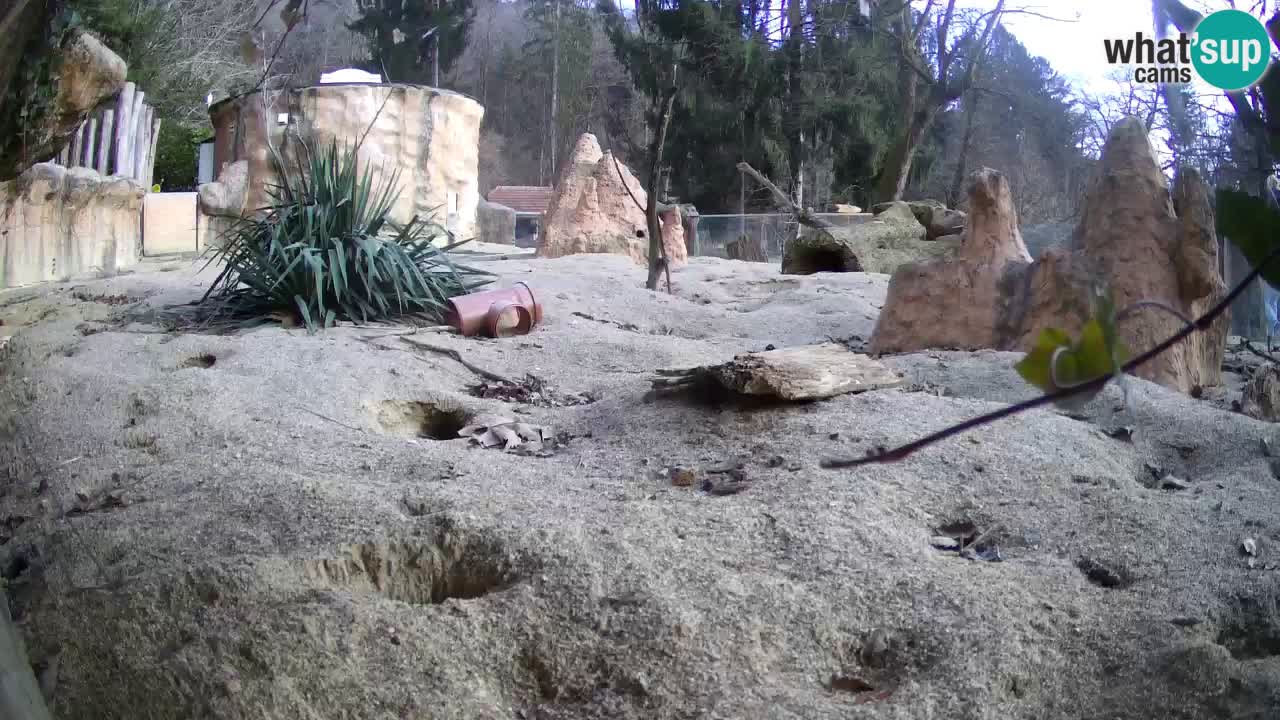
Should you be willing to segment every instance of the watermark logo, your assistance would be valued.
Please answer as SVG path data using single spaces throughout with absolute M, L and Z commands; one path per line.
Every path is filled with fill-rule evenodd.
M 1249 12 L 1230 9 L 1215 12 L 1204 18 L 1191 34 L 1181 33 L 1173 37 L 1155 39 L 1138 32 L 1131 38 L 1104 39 L 1104 48 L 1108 63 L 1118 65 L 1134 65 L 1133 80 L 1140 83 L 1170 83 L 1183 84 L 1191 82 L 1193 69 L 1205 82 L 1220 89 L 1231 91 L 1245 89 L 1257 83 L 1266 71 L 1272 53 L 1272 42 L 1263 23 Z

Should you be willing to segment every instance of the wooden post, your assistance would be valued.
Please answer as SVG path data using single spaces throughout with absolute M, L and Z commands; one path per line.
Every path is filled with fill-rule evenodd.
M 110 155 L 114 134 L 113 135 L 115 111 L 111 107 L 103 112 L 97 151 L 96 168 L 101 176 L 107 177 L 111 174 Z
M 87 130 L 87 122 L 81 124 L 77 129 L 71 145 L 70 162 L 68 167 L 73 167 L 81 165 L 85 134 Z
M 147 158 L 145 180 L 147 187 L 150 188 L 154 183 L 154 171 L 158 141 L 162 121 L 160 117 L 153 117 L 151 139 Z M 156 115 L 153 108 L 153 116 Z
M 132 177 L 141 184 L 145 179 L 145 157 L 150 145 L 150 134 L 152 109 L 145 105 L 139 104 L 137 121 L 134 133 L 134 143 L 132 165 Z M 145 95 L 139 92 L 139 96 Z
M 97 117 L 92 117 L 86 122 L 85 131 L 85 137 L 86 139 L 83 158 L 83 165 L 96 170 L 96 155 L 95 150 L 97 141 L 98 121 Z
M 137 168 L 136 155 L 139 142 L 139 133 L 145 106 L 144 105 L 145 93 L 139 90 L 135 93 L 128 123 L 127 155 L 124 159 L 127 170 L 124 175 L 131 178 L 137 179 Z
M 136 87 L 133 83 L 128 81 L 118 97 L 115 112 L 115 126 L 112 147 L 112 174 L 119 175 L 128 175 L 128 168 L 127 164 L 129 141 L 129 123 Z

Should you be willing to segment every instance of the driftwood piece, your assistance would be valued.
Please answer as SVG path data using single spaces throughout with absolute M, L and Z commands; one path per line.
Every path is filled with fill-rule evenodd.
M 674 370 L 659 370 L 652 384 L 655 391 L 681 390 L 713 383 L 739 395 L 795 401 L 822 399 L 844 394 L 894 387 L 904 382 L 902 376 L 869 356 L 853 352 L 838 343 L 821 344 L 742 354 L 725 364 Z

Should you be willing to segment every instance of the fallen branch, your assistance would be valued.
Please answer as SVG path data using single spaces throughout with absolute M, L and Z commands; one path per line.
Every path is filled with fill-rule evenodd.
M 367 432 L 362 429 L 345 423 L 305 407 L 299 406 L 300 409 L 321 419 L 351 430 L 362 433 Z
M 964 421 L 890 450 L 879 448 L 869 451 L 863 458 L 845 459 L 828 459 L 821 461 L 820 466 L 829 469 L 849 468 L 866 464 L 896 462 L 919 450 L 964 432 L 1025 411 L 1060 401 L 1079 394 L 1099 391 L 1114 375 L 1109 373 L 1083 383 L 1006 407 L 999 410 Z M 1217 304 L 1196 320 L 1151 349 L 1124 364 L 1117 373 L 1129 373 L 1145 364 L 1196 332 L 1207 330 L 1218 317 L 1227 310 L 1236 299 L 1244 293 L 1252 282 L 1259 277 L 1265 267 L 1280 257 L 1280 245 L 1271 252 Z
M 482 368 L 467 360 L 456 350 L 449 348 L 433 345 L 410 339 L 409 337 L 401 336 L 400 340 L 421 349 L 447 356 L 477 375 L 496 382 L 506 383 L 514 385 L 514 381 L 504 376 Z
M 439 325 L 437 326 L 428 326 L 413 328 L 409 330 L 372 335 L 359 336 L 359 340 L 368 341 L 388 337 L 402 337 L 409 336 L 420 333 L 456 333 L 458 329 L 449 325 Z
M 832 229 L 834 225 L 822 219 L 805 209 L 795 205 L 786 194 L 781 191 L 777 186 L 746 162 L 741 162 L 736 165 L 738 170 L 750 176 L 771 192 L 779 205 L 795 216 L 800 224 L 820 229 Z

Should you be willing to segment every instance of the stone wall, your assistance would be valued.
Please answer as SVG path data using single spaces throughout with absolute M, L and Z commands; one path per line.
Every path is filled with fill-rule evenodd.
M 16 179 L 0 184 L 0 287 L 9 288 L 47 281 L 58 281 L 91 274 L 112 274 L 137 264 L 141 251 L 141 208 L 145 190 L 132 180 L 114 176 L 105 178 L 88 168 L 67 169 L 49 162 L 35 165 Z
M 143 254 L 148 257 L 171 254 L 194 253 L 200 249 L 198 234 L 201 217 L 198 209 L 197 192 L 179 192 L 157 193 L 146 193 L 143 205 Z

